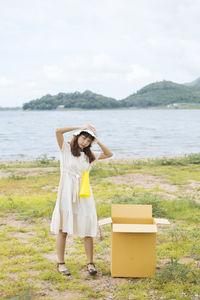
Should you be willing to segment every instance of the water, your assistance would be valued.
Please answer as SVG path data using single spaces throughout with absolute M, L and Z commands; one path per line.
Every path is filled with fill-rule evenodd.
M 136 158 L 181 156 L 185 154 L 200 152 L 200 110 L 142 110 L 103 110 L 79 111 L 0 111 L 0 161 L 13 161 L 20 160 L 25 161 L 35 159 L 44 154 L 59 160 L 59 150 L 55 135 L 55 128 L 61 126 L 77 126 L 90 123 L 95 125 L 98 133 L 99 140 L 114 153 L 113 158 Z M 66 140 L 71 140 L 72 132 L 63 134 Z M 93 146 L 93 151 L 101 151 L 98 145 Z

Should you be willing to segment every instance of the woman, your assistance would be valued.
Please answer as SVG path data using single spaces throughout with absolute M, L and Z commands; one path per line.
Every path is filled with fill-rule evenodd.
M 98 140 L 96 130 L 91 124 L 78 127 L 61 127 L 56 129 L 56 136 L 60 151 L 60 167 L 61 175 L 59 184 L 56 204 L 52 215 L 51 226 L 51 232 L 57 235 L 56 241 L 57 257 L 58 259 L 57 268 L 60 273 L 68 276 L 71 275 L 64 262 L 64 254 L 67 235 L 74 236 L 79 236 L 84 238 L 84 244 L 88 262 L 87 267 L 90 275 L 94 275 L 97 273 L 93 259 L 93 239 L 97 234 L 97 217 L 94 198 L 92 190 L 90 186 L 91 197 L 79 197 L 79 193 L 82 176 L 84 170 L 90 171 L 92 165 L 99 159 L 103 159 L 111 157 L 114 154 Z M 102 151 L 101 153 L 95 155 L 91 150 L 91 145 L 96 142 L 99 145 Z M 78 129 L 73 135 L 71 142 L 64 141 L 63 134 Z

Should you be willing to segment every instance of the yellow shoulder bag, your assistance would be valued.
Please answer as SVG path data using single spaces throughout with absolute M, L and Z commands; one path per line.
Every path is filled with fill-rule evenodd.
M 89 175 L 89 171 L 85 171 L 87 170 L 83 171 L 83 175 L 82 179 L 81 184 L 79 195 L 81 197 L 90 197 L 91 195 L 90 188 Z

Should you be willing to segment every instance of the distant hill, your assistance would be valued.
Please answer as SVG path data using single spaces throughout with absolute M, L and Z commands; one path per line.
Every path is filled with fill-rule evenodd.
M 182 84 L 178 84 L 173 82 L 164 80 L 164 81 L 153 83 L 146 86 L 135 93 L 120 101 L 121 106 L 129 107 L 133 106 L 138 107 L 144 107 L 165 106 L 174 103 L 200 103 L 200 92 L 190 87 L 186 86 Z
M 1 107 L 0 105 L 0 111 L 4 111 L 5 109 L 5 111 L 12 110 L 10 111 L 17 110 L 21 110 L 22 108 L 18 106 L 19 107 Z
M 183 85 L 197 89 L 200 89 L 200 77 L 195 80 L 189 83 L 186 83 Z
M 144 107 L 148 107 L 165 106 L 176 103 L 196 104 L 200 104 L 200 77 L 194 81 L 190 83 L 183 84 L 179 84 L 169 81 L 164 80 L 159 82 L 152 83 L 146 86 L 134 93 L 124 99 L 118 100 L 98 94 L 92 92 L 88 90 L 82 93 L 78 92 L 70 93 L 60 93 L 53 96 L 48 94 L 39 99 L 33 100 L 29 102 L 23 104 L 23 110 L 52 110 L 65 108 L 66 109 L 70 108 L 91 109 L 98 109 L 121 108 L 136 107 L 140 108 Z
M 61 104 L 65 108 L 75 108 L 90 109 L 111 108 L 115 108 L 119 107 L 119 103 L 116 99 L 107 97 L 97 94 L 94 93 L 88 90 L 86 90 L 86 91 L 82 93 L 78 92 L 70 93 L 60 93 L 54 96 L 50 95 L 49 94 L 39 99 L 33 100 L 27 103 L 23 104 L 23 109 L 26 110 L 46 110 L 46 109 L 50 110 L 58 108 Z

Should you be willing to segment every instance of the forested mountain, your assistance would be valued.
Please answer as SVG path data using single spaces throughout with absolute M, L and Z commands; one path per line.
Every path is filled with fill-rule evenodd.
M 98 94 L 96 94 L 90 91 L 86 90 L 86 91 L 82 93 L 78 92 L 70 93 L 60 93 L 54 96 L 50 95 L 49 94 L 39 99 L 33 100 L 29 102 L 24 104 L 23 107 L 24 110 L 44 110 L 49 109 L 47 110 L 55 109 L 60 105 L 64 105 L 64 108 L 75 108 L 90 109 L 111 108 L 115 108 L 120 106 L 119 102 L 115 99 L 106 97 Z
M 197 89 L 199 89 L 200 91 L 200 77 L 195 80 L 189 83 L 185 83 L 184 85 Z
M 133 106 L 138 107 L 165 106 L 169 104 L 176 103 L 200 103 L 200 91 L 197 90 L 185 85 L 174 83 L 170 81 L 163 81 L 150 84 L 141 89 L 137 92 L 120 101 L 122 106 L 129 107 Z
M 94 93 L 88 90 L 82 93 L 78 92 L 70 93 L 60 93 L 53 96 L 48 94 L 39 99 L 33 100 L 29 102 L 23 104 L 23 110 L 52 110 L 60 108 L 70 109 L 68 108 L 93 109 L 117 108 L 130 107 L 139 107 L 137 108 L 147 107 L 166 106 L 170 104 L 178 103 L 181 104 L 181 103 L 194 104 L 195 103 L 200 104 L 200 77 L 198 79 L 190 83 L 183 84 L 179 84 L 169 81 L 163 81 L 152 83 L 146 86 L 134 93 L 124 99 L 118 100 Z

